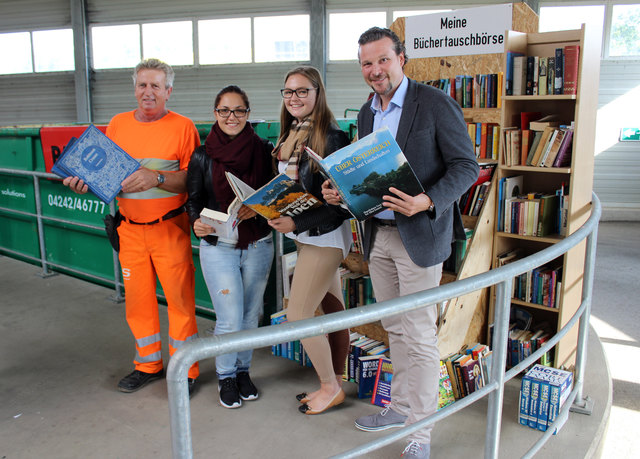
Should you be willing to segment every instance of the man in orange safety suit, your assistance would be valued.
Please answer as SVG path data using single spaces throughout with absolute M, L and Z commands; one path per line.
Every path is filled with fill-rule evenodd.
M 118 229 L 120 244 L 119 256 L 125 288 L 126 318 L 135 339 L 136 350 L 134 371 L 119 381 L 118 389 L 123 392 L 135 392 L 150 382 L 163 377 L 164 370 L 161 348 L 159 314 L 156 293 L 156 274 L 160 281 L 167 300 L 169 323 L 169 350 L 171 355 L 184 343 L 198 336 L 195 315 L 194 275 L 195 271 L 192 256 L 189 219 L 185 211 L 187 166 L 192 152 L 200 143 L 198 132 L 191 120 L 167 109 L 166 104 L 173 90 L 174 72 L 169 65 L 156 59 L 146 59 L 138 64 L 133 74 L 137 109 L 115 115 L 107 127 L 107 136 L 141 163 L 141 167 L 122 182 L 122 191 L 117 198 L 123 220 Z M 87 193 L 88 186 L 77 177 L 68 177 L 62 182 L 78 193 Z M 197 362 L 190 368 L 188 376 L 189 394 L 193 393 L 199 370 Z

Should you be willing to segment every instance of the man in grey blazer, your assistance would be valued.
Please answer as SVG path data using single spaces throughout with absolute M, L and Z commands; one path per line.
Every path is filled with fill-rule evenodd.
M 439 286 L 443 262 L 449 257 L 453 238 L 465 236 L 457 201 L 478 177 L 478 165 L 460 108 L 453 99 L 441 91 L 406 78 L 403 69 L 407 59 L 404 45 L 391 30 L 374 27 L 363 33 L 359 40 L 359 60 L 364 81 L 374 90 L 374 97 L 364 104 L 358 116 L 358 134 L 360 138 L 383 126 L 389 127 L 426 192 L 412 197 L 393 187 L 384 198 L 386 209 L 365 222 L 363 244 L 377 302 Z M 356 419 L 356 428 L 367 431 L 377 431 L 414 423 L 434 413 L 437 408 L 439 376 L 439 356 L 436 332 L 437 306 L 431 305 L 422 309 L 384 319 L 382 323 L 389 336 L 390 349 L 394 372 L 389 406 L 380 412 Z M 430 457 L 430 426 L 411 434 L 402 457 Z M 326 181 L 323 190 L 324 199 L 333 204 L 340 203 L 337 194 Z

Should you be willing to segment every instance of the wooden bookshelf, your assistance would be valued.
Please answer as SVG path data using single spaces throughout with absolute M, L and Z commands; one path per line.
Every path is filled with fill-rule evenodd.
M 593 179 L 595 127 L 599 70 L 600 45 L 597 33 L 592 33 L 583 25 L 582 29 L 543 33 L 530 33 L 508 32 L 504 51 L 518 51 L 527 56 L 553 56 L 555 49 L 569 45 L 580 45 L 580 52 L 577 95 L 505 96 L 502 101 L 501 125 L 510 125 L 521 112 L 536 111 L 545 115 L 557 113 L 564 122 L 574 121 L 573 147 L 570 167 L 561 168 L 521 166 L 505 166 L 502 148 L 497 173 L 497 180 L 512 176 L 523 175 L 524 192 L 539 192 L 552 193 L 564 183 L 569 185 L 567 224 L 566 234 L 571 234 L 583 224 L 590 214 Z M 513 298 L 511 304 L 531 312 L 535 322 L 537 318 L 549 324 L 551 333 L 555 333 L 568 322 L 580 305 L 586 242 L 582 242 L 564 255 L 561 260 L 563 272 L 559 292 L 560 300 L 557 308 L 551 308 Z M 493 244 L 494 248 L 494 266 L 497 266 L 497 256 L 511 249 L 521 248 L 525 254 L 535 252 L 556 243 L 565 237 L 558 234 L 541 237 L 524 236 L 495 231 Z M 574 363 L 578 329 L 576 325 L 557 345 L 553 363 L 555 367 L 570 368 Z M 494 314 L 494 303 L 492 300 L 489 315 L 490 322 Z M 498 213 L 493 222 L 498 225 Z

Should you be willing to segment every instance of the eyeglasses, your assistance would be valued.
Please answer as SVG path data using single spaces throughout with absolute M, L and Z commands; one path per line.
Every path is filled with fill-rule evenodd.
M 233 110 L 225 108 L 219 109 L 218 110 L 217 108 L 213 110 L 220 116 L 223 118 L 228 118 L 232 113 L 236 118 L 240 119 L 241 118 L 245 118 L 250 110 L 251 109 L 233 109 Z
M 308 95 L 309 91 L 314 90 L 316 90 L 316 88 L 299 88 L 294 90 L 290 89 L 281 89 L 281 94 L 284 99 L 289 99 L 293 96 L 294 92 L 298 98 L 306 98 Z

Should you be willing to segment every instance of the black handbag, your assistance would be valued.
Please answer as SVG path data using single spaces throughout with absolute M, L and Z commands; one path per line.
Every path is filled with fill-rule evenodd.
M 117 230 L 121 223 L 123 219 L 122 214 L 118 211 L 113 215 L 109 214 L 105 216 L 103 220 L 105 224 L 105 230 L 110 243 L 113 248 L 116 252 L 119 252 L 119 236 Z

